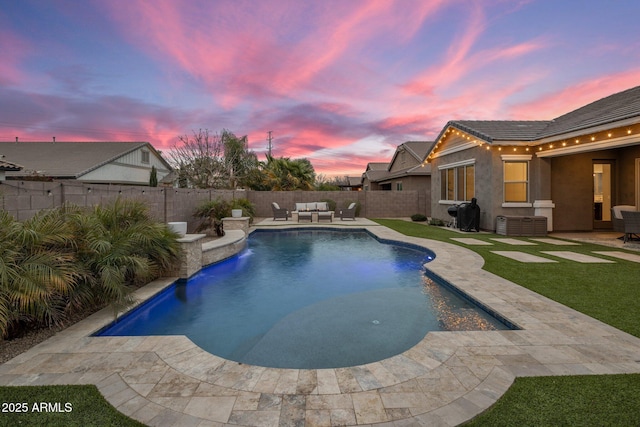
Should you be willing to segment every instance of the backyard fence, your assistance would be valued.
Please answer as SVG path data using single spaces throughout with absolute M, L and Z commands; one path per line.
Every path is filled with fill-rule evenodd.
M 338 210 L 353 202 L 360 203 L 360 216 L 371 218 L 408 217 L 419 212 L 430 217 L 430 188 L 423 191 L 268 191 L 195 189 L 82 183 L 77 181 L 59 181 L 47 182 L 8 180 L 0 182 L 0 207 L 19 220 L 26 220 L 41 210 L 55 208 L 69 203 L 82 207 L 86 207 L 113 202 L 117 197 L 140 200 L 148 205 L 152 216 L 161 222 L 186 221 L 191 232 L 198 221 L 192 217 L 193 210 L 202 202 L 221 198 L 227 200 L 246 198 L 255 206 L 257 217 L 272 217 L 271 203 L 276 202 L 282 207 L 293 210 L 295 203 L 331 200 L 336 202 Z

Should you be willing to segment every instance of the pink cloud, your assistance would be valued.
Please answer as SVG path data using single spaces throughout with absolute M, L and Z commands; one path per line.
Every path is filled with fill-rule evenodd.
M 174 64 L 206 84 L 214 99 L 227 108 L 233 108 L 248 98 L 281 97 L 294 97 L 301 91 L 319 89 L 313 82 L 318 78 L 325 84 L 328 80 L 341 79 L 345 69 L 333 70 L 332 66 L 344 60 L 351 60 L 350 53 L 359 48 L 366 42 L 381 35 L 405 39 L 418 29 L 425 17 L 433 13 L 444 3 L 440 0 L 429 2 L 421 2 L 410 8 L 400 8 L 388 1 L 350 2 L 325 4 L 290 1 L 253 3 L 250 8 L 239 8 L 233 3 L 214 2 L 180 4 L 179 8 L 171 1 L 146 2 L 134 1 L 128 3 L 124 12 L 120 6 L 112 11 L 112 16 L 120 22 L 124 33 L 151 55 Z M 320 90 L 326 91 L 331 85 L 322 84 Z
M 24 72 L 22 69 L 22 62 L 32 51 L 31 46 L 23 39 L 8 31 L 0 29 L 0 52 L 2 52 L 2 60 L 0 60 L 0 84 L 5 85 L 17 85 L 25 80 Z
M 598 76 L 575 84 L 558 91 L 541 95 L 533 101 L 511 107 L 512 116 L 514 119 L 529 120 L 551 119 L 567 113 L 609 95 L 637 86 L 640 79 L 640 67 L 628 71 Z

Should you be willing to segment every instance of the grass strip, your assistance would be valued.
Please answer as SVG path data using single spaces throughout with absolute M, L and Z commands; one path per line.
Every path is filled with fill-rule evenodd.
M 576 376 L 550 377 L 532 377 L 518 378 L 505 394 L 488 410 L 464 425 L 468 427 L 478 427 L 489 426 L 493 427 L 564 426 L 592 426 L 605 427 L 640 426 L 640 374 L 623 375 Z
M 91 426 L 100 427 L 105 426 L 130 427 L 144 425 L 120 413 L 110 404 L 105 399 L 94 385 L 56 385 L 54 386 L 8 386 L 0 387 L 0 426 L 76 426 L 80 427 Z

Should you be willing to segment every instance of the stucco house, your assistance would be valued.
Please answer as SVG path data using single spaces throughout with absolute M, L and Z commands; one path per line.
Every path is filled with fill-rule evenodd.
M 372 162 L 367 164 L 365 171 L 362 175 L 361 179 L 363 191 L 373 191 L 380 190 L 378 184 L 378 180 L 386 176 L 388 172 L 389 163 L 383 162 Z
M 148 185 L 152 166 L 156 167 L 158 182 L 170 173 L 172 168 L 154 147 L 149 142 L 60 142 L 55 140 L 47 142 L 0 142 L 0 155 L 3 155 L 5 160 L 22 165 L 22 169 L 6 171 L 6 179 L 24 179 L 36 177 L 42 179 L 75 180 L 87 183 L 108 183 L 115 184 Z
M 426 159 L 432 170 L 431 212 L 434 218 L 448 219 L 447 207 L 476 197 L 481 209 L 480 227 L 484 229 L 495 230 L 497 216 L 546 216 L 548 231 L 589 231 L 611 228 L 611 207 L 618 205 L 640 205 L 640 85 L 596 101 L 552 120 L 530 121 L 490 121 L 456 120 L 448 122 L 439 135 Z
M 376 188 L 369 188 L 373 190 L 387 190 L 394 191 L 419 190 L 423 191 L 426 188 L 430 188 L 431 174 L 431 169 L 430 165 L 424 162 L 426 156 L 433 144 L 431 141 L 408 141 L 401 144 L 397 147 L 391 160 L 388 164 L 385 173 L 369 174 L 365 170 L 365 176 L 370 182 L 369 186 L 373 187 L 374 182 Z
M 2 159 L 3 155 L 0 155 L 0 181 L 4 181 L 6 172 L 16 172 L 22 170 L 23 168 L 22 166 L 11 162 L 5 161 Z

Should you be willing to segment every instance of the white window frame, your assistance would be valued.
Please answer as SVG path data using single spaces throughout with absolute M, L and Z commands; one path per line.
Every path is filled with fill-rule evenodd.
M 530 198 L 530 162 L 532 158 L 532 155 L 502 155 L 501 157 L 503 164 L 503 184 L 502 188 L 503 194 L 503 200 L 502 207 L 508 208 L 511 207 L 515 208 L 526 207 L 532 207 L 533 205 Z M 525 183 L 526 183 L 526 202 L 508 202 L 504 199 L 506 194 L 505 187 L 507 183 L 505 179 L 505 169 L 507 163 L 521 163 L 526 161 L 527 174 Z M 510 183 L 515 181 L 509 181 Z M 524 181 L 516 181 L 520 182 Z
M 141 150 L 141 163 L 145 164 L 149 164 L 150 162 L 150 152 L 147 150 Z
M 438 166 L 440 173 L 444 170 L 454 170 L 454 199 L 442 198 L 444 195 L 446 198 L 446 194 L 442 195 L 442 181 L 440 184 L 440 197 L 439 204 L 450 205 L 471 201 L 469 200 L 460 200 L 457 198 L 458 186 L 458 168 L 465 168 L 468 166 L 474 166 L 473 178 L 474 182 L 474 195 L 471 197 L 475 197 L 475 167 L 476 159 L 472 158 L 456 162 L 445 164 Z M 463 193 L 466 193 L 467 183 L 463 183 Z M 464 176 L 466 180 L 466 172 Z

